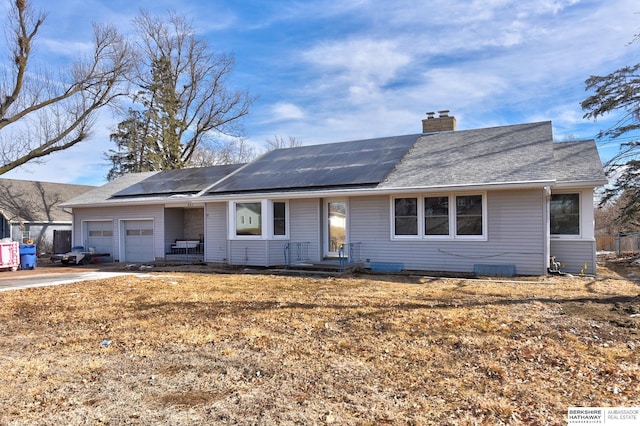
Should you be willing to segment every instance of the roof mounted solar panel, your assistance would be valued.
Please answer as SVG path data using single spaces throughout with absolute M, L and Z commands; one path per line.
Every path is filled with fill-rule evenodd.
M 240 168 L 242 164 L 226 165 L 206 167 L 169 170 L 165 170 L 155 174 L 137 183 L 114 194 L 113 197 L 135 197 L 157 195 L 186 194 L 194 194 L 204 190 L 211 185 Z
M 420 135 L 408 135 L 365 140 L 290 148 L 271 151 L 248 165 L 209 190 L 208 194 L 274 190 L 287 190 L 308 188 L 347 187 L 377 184 L 381 182 L 391 173 Z

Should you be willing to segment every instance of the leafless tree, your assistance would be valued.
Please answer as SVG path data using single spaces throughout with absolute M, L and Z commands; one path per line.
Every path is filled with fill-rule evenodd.
M 0 175 L 29 162 L 37 161 L 49 154 L 69 148 L 88 138 L 97 112 L 121 95 L 126 74 L 131 70 L 133 59 L 129 46 L 113 26 L 94 24 L 93 41 L 94 45 L 91 54 L 63 70 L 54 78 L 52 73 L 47 71 L 45 66 L 39 67 L 33 56 L 32 46 L 46 18 L 46 13 L 35 11 L 27 0 L 16 0 L 7 17 L 5 28 L 8 36 L 9 62 L 0 65 L 4 71 L 0 76 Z
M 266 140 L 264 146 L 267 151 L 271 151 L 277 149 L 298 147 L 302 146 L 302 143 L 294 137 L 290 136 L 286 139 L 280 136 L 274 135 L 273 137 Z
M 256 155 L 254 148 L 244 139 L 231 139 L 213 144 L 205 143 L 198 146 L 187 164 L 187 167 L 203 167 L 217 165 L 246 163 L 254 159 Z
M 254 99 L 246 91 L 230 89 L 228 80 L 235 66 L 235 60 L 232 55 L 213 52 L 203 39 L 196 37 L 196 32 L 187 17 L 171 12 L 166 19 L 152 16 L 143 10 L 134 21 L 139 32 L 138 47 L 141 59 L 133 81 L 139 88 L 136 100 L 142 104 L 157 136 L 152 138 L 157 147 L 152 147 L 167 157 L 160 168 L 180 168 L 189 163 L 200 144 L 210 143 L 219 136 L 231 141 L 227 136 L 238 137 L 242 133 L 239 119 L 247 114 Z

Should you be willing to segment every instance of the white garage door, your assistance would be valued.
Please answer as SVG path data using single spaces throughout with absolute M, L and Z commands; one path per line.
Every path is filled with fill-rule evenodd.
M 93 247 L 97 253 L 108 253 L 112 256 L 113 244 L 113 225 L 112 221 L 91 221 L 87 223 L 87 238 L 85 243 L 86 245 L 85 250 L 88 251 Z
M 130 262 L 146 262 L 155 260 L 153 245 L 154 239 L 153 224 L 153 220 L 130 220 L 124 222 L 125 244 L 125 261 Z

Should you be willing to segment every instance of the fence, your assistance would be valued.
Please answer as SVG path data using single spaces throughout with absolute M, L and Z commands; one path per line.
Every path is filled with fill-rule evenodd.
M 287 242 L 284 247 L 285 266 L 289 267 L 293 263 L 309 260 L 309 242 Z
M 619 254 L 626 252 L 636 252 L 640 251 L 640 233 L 609 235 L 596 237 L 596 248 L 598 252 L 605 251 L 615 252 Z
M 360 253 L 360 249 L 361 243 L 357 241 L 356 243 L 342 244 L 340 246 L 339 251 L 340 271 L 344 270 L 345 266 L 348 264 L 356 263 L 361 261 Z

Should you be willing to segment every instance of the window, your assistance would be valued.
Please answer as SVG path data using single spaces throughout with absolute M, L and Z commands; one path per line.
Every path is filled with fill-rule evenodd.
M 418 205 L 417 207 L 418 199 L 416 198 L 396 198 L 394 201 L 394 216 L 395 220 L 394 229 L 395 236 L 402 236 L 407 235 L 418 236 Z
M 150 236 L 154 235 L 153 230 L 154 229 L 127 229 L 126 231 L 126 235 L 129 236 Z
M 483 234 L 483 218 L 482 195 L 467 195 L 463 196 L 456 196 L 456 235 L 463 236 L 479 236 Z
M 403 238 L 425 238 L 474 239 L 486 237 L 486 196 L 482 194 L 475 194 L 471 195 L 456 195 L 392 198 L 392 237 Z
M 273 236 L 286 236 L 286 202 L 273 202 Z
M 113 236 L 113 231 L 111 230 L 90 230 L 89 232 L 89 236 L 94 237 L 109 237 Z
M 262 204 L 259 202 L 249 202 L 247 203 L 235 203 L 236 222 L 236 229 L 235 231 L 237 236 L 262 236 Z
M 229 234 L 229 239 L 240 238 L 263 238 L 267 239 L 272 238 L 280 239 L 287 238 L 288 234 L 288 203 L 285 201 L 274 201 L 265 199 L 229 203 Z
M 550 231 L 552 235 L 580 235 L 580 206 L 579 204 L 580 194 L 576 193 L 570 194 L 552 194 L 550 205 Z
M 424 197 L 424 218 L 425 226 L 424 231 L 426 236 L 449 236 L 449 197 Z

